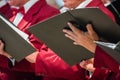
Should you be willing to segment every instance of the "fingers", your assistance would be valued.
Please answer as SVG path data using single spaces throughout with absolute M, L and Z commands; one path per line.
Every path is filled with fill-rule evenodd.
M 93 29 L 91 24 L 87 24 L 86 28 L 87 28 L 89 34 L 93 34 L 96 33 Z
M 0 43 L 2 43 L 2 40 L 0 40 Z
M 1 39 L 0 41 L 0 46 L 3 46 L 4 45 Z
M 82 31 L 79 29 L 78 29 L 73 25 L 69 22 L 67 23 L 72 30 L 77 36 L 78 32 L 79 34 L 84 32 Z M 86 26 L 89 34 L 95 34 L 96 33 L 93 29 L 91 24 L 87 24 L 87 26 Z
M 38 51 L 36 51 L 34 52 L 29 55 L 25 57 L 25 59 L 32 63 L 35 63 L 36 62 L 37 54 L 38 56 Z
M 99 40 L 99 36 L 97 34 L 93 29 L 91 24 L 87 24 L 87 26 L 86 26 L 88 31 L 89 37 L 93 40 Z
M 77 35 L 84 32 L 82 32 L 82 31 L 77 28 L 69 22 L 67 23 L 68 25 L 71 29 L 75 35 Z
M 84 60 L 80 62 L 80 66 L 83 68 L 85 68 L 85 61 Z
M 80 66 L 85 69 L 89 71 L 92 71 L 93 72 L 95 68 L 93 67 L 93 63 L 90 62 L 86 60 L 81 62 L 80 61 Z
M 75 40 L 75 36 L 77 36 L 71 31 L 69 30 L 65 30 L 64 28 L 63 32 L 67 33 L 64 35 L 74 41 Z

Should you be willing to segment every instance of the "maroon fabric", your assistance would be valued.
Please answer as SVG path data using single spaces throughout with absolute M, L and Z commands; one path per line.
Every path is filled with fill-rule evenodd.
M 37 49 L 40 51 L 38 55 L 36 60 L 36 64 L 32 64 L 25 60 L 25 59 L 21 61 L 21 62 L 15 65 L 16 66 L 12 68 L 12 70 L 20 72 L 22 72 L 26 73 L 26 72 L 30 73 L 35 71 L 36 73 L 36 75 L 42 75 L 44 76 L 44 80 L 80 80 L 85 78 L 86 80 L 86 75 L 84 73 L 87 72 L 79 67 L 77 66 L 79 65 L 75 65 L 72 67 L 70 66 L 66 63 L 58 56 L 51 50 L 39 40 L 32 35 L 28 30 L 27 32 L 27 28 L 28 28 L 32 25 L 38 22 L 45 20 L 47 18 L 59 13 L 59 11 L 56 11 L 58 10 L 52 8 L 47 5 L 46 4 L 44 1 L 45 0 L 41 0 L 33 6 L 26 14 L 23 18 L 23 20 L 19 23 L 18 28 L 27 33 L 30 37 L 29 36 L 30 41 L 35 47 Z M 12 11 L 8 11 L 9 14 L 6 14 L 6 17 L 10 18 L 9 19 L 13 18 L 13 13 L 10 12 Z M 94 2 L 93 2 L 89 4 L 91 8 L 92 5 L 98 7 L 98 5 L 95 5 Z M 83 75 L 80 74 L 82 74 L 83 72 Z
M 109 55 L 99 47 L 97 46 L 95 54 L 94 66 L 97 68 L 104 69 L 106 73 L 106 77 L 105 75 L 103 80 L 120 80 L 120 68 L 118 67 L 120 67 L 119 63 L 118 63 Z M 96 73 L 97 75 L 97 72 Z
M 43 44 L 41 41 L 40 41 L 27 30 L 27 28 L 28 28 L 34 24 L 35 24 L 48 18 L 59 13 L 59 10 L 55 9 L 56 8 L 51 7 L 48 5 L 47 4 L 45 1 L 46 0 L 39 0 L 36 4 L 35 2 L 35 6 L 34 4 L 30 9 L 24 16 L 20 23 L 19 22 L 18 28 L 20 29 L 29 35 L 29 39 L 30 41 L 37 50 L 39 50 Z M 35 78 L 37 77 L 37 78 L 39 77 L 35 76 L 35 64 L 33 64 L 24 59 L 20 62 L 18 64 L 17 62 L 15 66 L 11 68 L 9 65 L 9 59 L 6 58 L 5 59 L 3 55 L 1 59 L 0 57 L 0 71 L 6 75 L 7 75 L 6 78 L 8 80 L 39 80 Z M 11 8 L 10 8 L 8 4 L 6 5 L 5 6 L 0 8 L 0 12 L 3 13 L 10 21 L 14 16 L 14 15 Z M 6 11 L 6 12 L 4 11 L 5 9 Z M 41 76 L 40 79 L 42 79 Z
M 91 0 L 93 1 L 86 6 L 89 7 L 97 7 L 101 9 L 108 17 L 114 21 L 115 21 L 115 18 L 111 11 L 110 11 L 106 8 L 102 2 L 102 0 Z
M 59 57 L 51 50 L 45 45 L 43 45 L 40 51 L 41 54 L 38 54 L 38 56 L 36 62 L 37 63 L 36 66 L 36 73 L 41 75 L 43 74 L 48 76 L 59 77 L 57 78 L 62 77 L 66 79 L 73 80 L 81 80 L 81 77 L 80 77 L 79 73 L 80 74 L 85 72 L 82 70 L 78 68 L 80 67 L 76 67 L 79 65 L 75 65 L 72 67 L 67 64 Z M 99 0 L 93 0 L 92 2 L 87 5 L 87 7 L 100 7 L 100 9 L 102 9 L 105 13 L 106 11 L 108 16 L 110 15 L 112 16 L 110 16 L 113 20 L 114 18 L 111 13 L 112 12 L 109 12 L 104 6 L 103 8 L 103 3 Z M 82 75 L 81 76 L 82 76 L 84 76 L 84 77 L 82 77 L 84 80 L 86 78 L 85 74 L 84 74 Z M 43 68 L 45 69 L 40 69 Z M 79 71 L 74 71 L 77 70 Z M 42 64 L 44 65 L 41 65 Z

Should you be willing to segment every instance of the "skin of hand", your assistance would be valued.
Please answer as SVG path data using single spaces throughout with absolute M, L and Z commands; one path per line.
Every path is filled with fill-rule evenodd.
M 0 39 L 0 54 L 1 54 L 5 51 L 3 50 L 4 48 L 4 44 Z
M 94 58 L 89 59 L 85 60 L 84 60 L 80 62 L 80 66 L 85 69 L 91 72 L 94 72 L 95 68 L 93 66 Z
M 11 58 L 11 57 L 4 49 L 4 42 L 3 44 L 2 40 L 0 40 L 0 55 L 3 55 L 9 58 Z
M 34 52 L 29 55 L 25 57 L 26 60 L 32 63 L 35 63 L 36 61 L 37 53 L 38 55 L 39 51 L 36 51 Z M 34 48 L 34 45 L 30 43 L 30 46 L 31 44 Z
M 32 63 L 35 63 L 36 61 L 36 59 L 38 52 L 37 50 L 36 52 L 34 52 L 31 54 L 25 57 L 25 59 Z
M 74 41 L 73 44 L 78 45 L 80 45 L 87 49 L 93 53 L 95 53 L 96 45 L 94 42 L 94 41 L 99 39 L 99 38 L 96 33 L 93 29 L 91 24 L 87 24 L 86 28 L 87 28 L 88 31 L 86 32 L 84 32 L 80 30 L 73 25 L 69 22 L 68 23 L 69 28 L 70 27 L 72 31 L 64 29 L 63 30 L 64 34 L 65 32 L 65 36 Z
M 8 0 L 8 2 L 11 6 L 15 6 L 19 7 L 24 5 L 25 3 L 29 1 L 30 0 Z M 34 52 L 26 57 L 24 58 L 27 59 L 29 62 L 34 63 L 36 62 L 36 57 L 38 52 L 36 52 L 38 51 Z M 0 54 L 5 56 L 9 58 L 13 57 L 11 56 L 5 51 L 4 50 L 4 44 L 0 39 Z M 3 0 L 0 0 L 1 1 Z M 32 44 L 31 43 L 31 45 L 32 45 Z
M 34 52 L 31 54 L 25 57 L 25 59 L 32 63 L 35 63 L 36 61 L 36 59 L 38 52 L 37 50 L 36 52 Z M 7 53 L 4 49 L 4 42 L 3 44 L 2 40 L 0 40 L 0 55 L 3 55 L 9 58 L 13 57 Z

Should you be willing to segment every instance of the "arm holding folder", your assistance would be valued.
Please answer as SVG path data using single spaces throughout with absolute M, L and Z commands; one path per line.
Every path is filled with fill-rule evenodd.
M 65 61 L 70 65 L 73 65 L 80 62 L 80 61 L 84 59 L 88 59 L 94 56 L 92 55 L 94 54 L 88 54 L 91 53 L 91 52 L 81 46 L 76 46 L 72 44 L 72 41 L 66 38 L 65 37 L 63 32 L 62 34 L 62 29 L 65 28 L 69 29 L 66 23 L 70 21 L 71 22 L 75 25 L 80 29 L 86 31 L 86 27 L 85 27 L 88 22 L 91 22 L 95 31 L 99 35 L 100 39 L 104 39 L 110 42 L 115 43 L 119 41 L 120 39 L 119 35 L 120 37 L 120 27 L 116 24 L 107 16 L 98 8 L 83 8 L 81 9 L 77 9 L 68 11 L 64 13 L 57 15 L 42 22 L 35 25 L 34 25 L 28 29 L 31 33 L 33 33 L 36 37 L 42 41 L 50 48 L 55 52 Z M 54 39 L 56 38 L 60 40 L 58 40 Z M 73 54 L 74 53 L 76 54 Z M 72 59 L 74 60 L 71 60 Z
M 65 36 L 73 40 L 75 45 L 80 45 L 84 47 L 93 53 L 94 53 L 94 67 L 97 68 L 102 68 L 104 67 L 108 70 L 110 70 L 114 73 L 112 74 L 116 74 L 119 75 L 120 73 L 119 64 L 120 66 L 120 61 L 119 56 L 120 58 L 120 52 L 114 50 L 110 48 L 106 47 L 105 46 L 94 43 L 94 39 L 93 38 L 97 39 L 94 37 L 97 35 L 92 28 L 92 27 L 89 23 L 87 26 L 88 34 L 87 34 L 84 32 L 78 29 L 73 25 L 70 23 L 68 23 L 68 24 L 72 31 L 64 29 L 63 32 L 67 33 L 65 35 Z M 119 79 L 120 77 L 120 76 L 116 76 L 118 77 L 114 77 L 114 79 Z M 117 48 L 118 46 L 120 44 L 117 44 Z M 93 37 L 90 36 L 92 34 Z M 88 35 L 89 34 L 89 37 Z
M 11 60 L 13 67 L 15 64 L 14 59 L 10 54 L 5 51 L 4 50 L 4 44 L 0 39 L 0 55 L 2 55 L 6 57 Z M 25 59 L 32 63 L 34 63 L 36 59 L 37 53 L 39 52 L 36 51 L 34 52 L 29 55 L 25 57 Z M 12 63 L 12 61 L 13 61 L 13 62 Z
M 35 48 L 32 46 L 28 40 L 28 35 L 20 30 L 13 24 L 6 19 L 1 13 L 0 16 L 0 54 L 5 56 L 10 59 L 13 58 L 19 62 L 20 61 L 26 57 L 27 60 L 30 60 L 31 63 L 33 61 L 29 59 L 31 54 L 32 53 L 36 52 Z M 35 63 L 35 58 L 34 61 Z M 16 44 L 18 45 L 15 45 Z

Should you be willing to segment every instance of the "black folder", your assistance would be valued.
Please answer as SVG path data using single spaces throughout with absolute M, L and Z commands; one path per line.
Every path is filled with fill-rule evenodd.
M 116 61 L 119 63 L 120 63 L 120 43 L 117 43 L 117 47 L 116 45 L 115 49 L 112 49 L 108 47 L 98 44 L 99 48 L 100 47 L 109 55 Z M 118 47 L 119 47 L 119 48 L 118 49 Z M 101 59 L 102 59 L 102 58 L 101 57 Z
M 69 21 L 75 25 L 79 28 L 84 31 L 86 31 L 86 24 L 88 23 L 92 23 L 94 29 L 100 37 L 104 38 L 104 39 L 114 43 L 118 42 L 120 39 L 120 27 L 115 23 L 107 16 L 98 8 L 83 8 L 81 9 L 77 9 L 68 11 L 64 13 L 57 15 L 46 20 L 40 23 L 34 25 L 28 29 L 31 33 L 33 33 L 36 37 L 42 41 L 50 48 L 55 52 L 69 64 L 72 65 L 78 63 L 82 60 L 84 59 L 88 59 L 92 57 L 94 57 L 93 56 L 92 52 L 90 55 L 90 52 L 84 48 L 83 47 L 74 45 L 72 41 L 64 36 L 64 33 L 62 31 L 64 28 L 69 29 L 67 25 L 68 20 Z
M 12 25 L 13 27 L 17 27 L 15 26 L 10 22 L 1 14 L 0 15 L 0 39 L 4 42 L 5 46 L 5 51 L 8 53 L 19 62 L 20 61 L 27 56 L 32 53 L 36 51 L 36 49 L 32 46 L 31 45 L 31 44 L 24 39 L 15 31 L 9 26 Z

